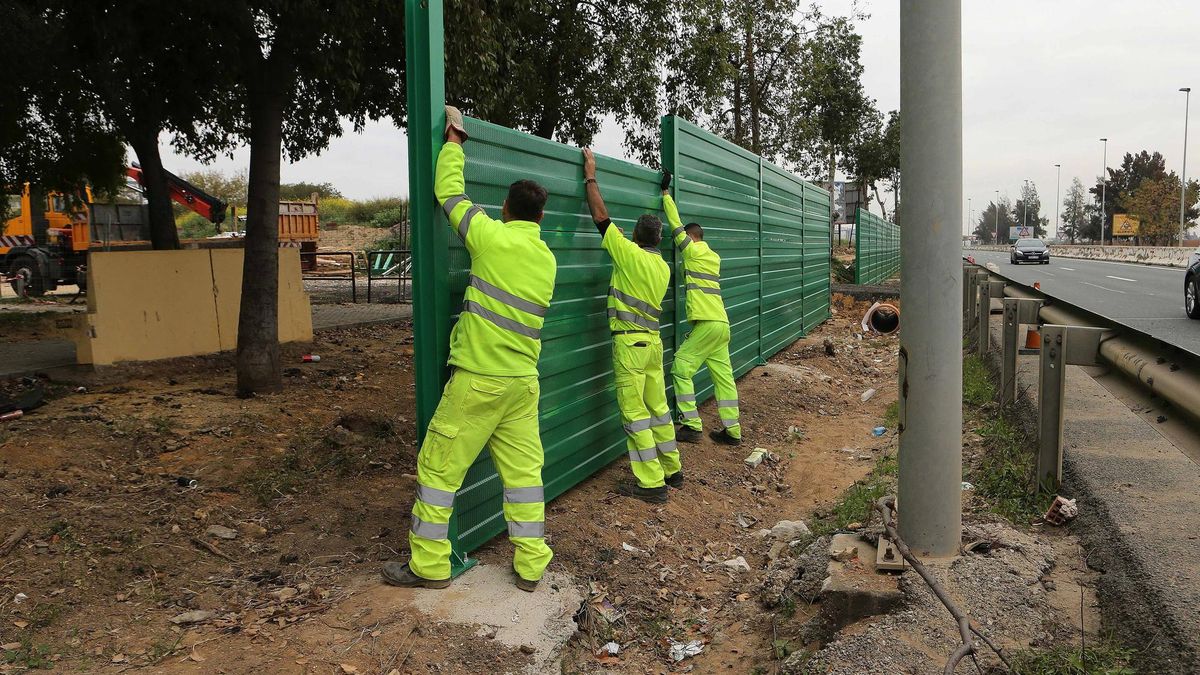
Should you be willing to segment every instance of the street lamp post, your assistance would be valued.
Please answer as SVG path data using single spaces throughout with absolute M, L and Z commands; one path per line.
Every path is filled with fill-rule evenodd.
M 1185 230 L 1185 214 L 1186 192 L 1186 166 L 1187 150 L 1188 128 L 1188 117 L 1191 87 L 1184 87 L 1178 90 L 1185 93 L 1185 115 L 1184 136 L 1183 159 L 1181 185 L 1180 226 L 1180 242 L 1182 243 Z
M 1100 141 L 1103 142 L 1102 169 L 1100 180 L 1102 189 L 1101 194 L 1100 212 L 1101 218 L 1101 231 L 1100 244 L 1104 245 L 1105 240 L 1104 233 L 1106 225 L 1106 163 L 1107 138 L 1101 138 Z
M 1022 220 L 1023 232 L 1028 226 L 1027 214 L 1029 193 L 1028 186 L 1029 182 L 1027 178 L 1024 181 L 1024 187 L 1022 195 L 1022 203 L 1023 207 L 1022 212 Z
M 1001 237 L 999 229 L 999 219 L 1000 203 L 999 198 L 1000 190 L 995 190 L 996 200 L 994 209 L 995 215 L 995 228 L 997 240 L 997 244 L 1001 244 Z
M 968 227 L 970 227 L 973 217 L 972 201 L 970 197 L 968 200 Z
M 1061 177 L 1061 164 L 1054 164 L 1057 170 L 1056 187 L 1056 209 L 1055 228 L 1056 236 L 1059 236 L 1060 228 L 1060 224 L 1059 220 L 1060 216 L 1060 208 L 1061 204 L 1060 199 Z

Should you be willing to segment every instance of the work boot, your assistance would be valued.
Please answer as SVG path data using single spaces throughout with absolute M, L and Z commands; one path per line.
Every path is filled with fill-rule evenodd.
M 698 443 L 702 439 L 702 435 L 701 431 L 684 425 L 678 425 L 675 430 L 676 441 L 690 443 Z
M 714 441 L 718 443 L 733 446 L 737 446 L 741 445 L 741 439 L 730 435 L 727 429 L 723 429 L 720 431 L 713 431 L 709 433 L 710 438 Z
M 680 471 L 665 477 L 665 481 L 668 486 L 673 488 L 680 489 L 683 487 L 684 479 L 684 475 L 682 471 Z
M 532 593 L 537 590 L 540 580 L 529 580 L 522 578 L 514 569 L 513 571 L 516 587 L 523 591 Z
M 617 486 L 617 492 L 622 495 L 636 498 L 649 503 L 667 503 L 669 496 L 667 487 L 645 488 L 631 482 L 620 482 Z
M 382 576 L 386 584 L 402 587 L 441 589 L 447 587 L 451 584 L 451 579 L 436 580 L 426 579 L 415 574 L 406 562 L 391 561 L 383 563 Z

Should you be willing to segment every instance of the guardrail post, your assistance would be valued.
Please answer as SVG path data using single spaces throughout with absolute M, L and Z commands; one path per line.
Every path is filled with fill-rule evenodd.
M 1055 493 L 1061 479 L 1061 458 L 1063 403 L 1065 388 L 1065 370 L 1066 326 L 1045 325 L 1041 327 L 1042 347 L 1039 363 L 1038 446 L 1036 475 L 1039 488 Z
M 977 275 L 979 299 L 978 304 L 977 352 L 980 357 L 986 357 L 990 346 L 990 320 L 991 298 L 991 284 L 986 271 Z
M 963 321 L 967 331 L 970 331 L 970 309 L 971 287 L 970 283 L 974 273 L 974 266 L 970 264 L 963 264 L 963 281 L 962 285 L 963 297 Z
M 967 276 L 967 299 L 965 331 L 966 338 L 970 341 L 974 338 L 978 323 L 976 318 L 978 305 L 978 268 L 973 268 Z
M 1036 324 L 1038 320 L 1038 313 L 1042 304 L 1042 300 L 1019 298 L 1004 298 L 1004 316 L 1002 342 L 1003 348 L 1001 384 L 999 392 L 999 402 L 1003 406 L 1016 400 L 1016 383 L 1017 357 L 1022 353 L 1020 327 L 1026 324 Z
M 1094 365 L 1097 361 L 1101 339 L 1106 331 L 1100 328 L 1048 324 L 1041 327 L 1042 343 L 1039 367 L 1038 450 L 1036 475 L 1037 487 L 1053 494 L 1057 490 L 1062 478 L 1062 434 L 1066 371 L 1067 365 Z

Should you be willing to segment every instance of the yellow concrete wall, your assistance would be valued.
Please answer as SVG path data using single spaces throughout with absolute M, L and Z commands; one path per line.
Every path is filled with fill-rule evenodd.
M 77 317 L 77 362 L 102 365 L 123 361 L 146 360 L 205 354 L 236 348 L 243 255 L 242 249 L 197 249 L 193 250 L 92 252 L 88 258 L 88 314 Z M 279 333 L 281 342 L 308 341 L 312 339 L 311 309 L 302 285 L 298 248 L 284 248 L 279 251 Z

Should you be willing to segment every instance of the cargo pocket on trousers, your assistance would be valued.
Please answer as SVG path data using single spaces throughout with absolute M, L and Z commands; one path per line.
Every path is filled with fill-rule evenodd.
M 460 430 L 460 426 L 439 413 L 435 414 L 428 427 L 427 433 L 418 457 L 418 464 L 433 473 L 442 476 L 448 469 L 450 451 Z

